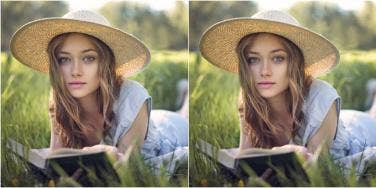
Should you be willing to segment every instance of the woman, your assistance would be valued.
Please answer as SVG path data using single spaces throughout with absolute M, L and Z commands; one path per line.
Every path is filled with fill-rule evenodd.
M 91 11 L 81 10 L 68 13 L 61 18 L 48 18 L 30 22 L 19 29 L 12 38 L 11 45 L 11 50 L 15 58 L 30 68 L 43 72 L 49 72 L 52 89 L 50 100 L 51 136 L 50 146 L 51 150 L 64 147 L 77 148 L 87 150 L 104 150 L 116 156 L 120 160 L 126 151 L 136 145 L 141 147 L 141 152 L 147 162 L 159 169 L 164 161 L 169 161 L 169 172 L 173 173 L 177 161 L 183 162 L 187 160 L 187 120 L 176 113 L 161 110 L 157 111 L 151 111 L 151 98 L 147 91 L 139 83 L 125 79 L 143 70 L 150 61 L 150 53 L 146 46 L 136 38 L 129 34 L 110 26 L 109 22 L 103 16 Z
M 300 26 L 298 22 L 289 14 L 279 11 L 264 11 L 256 14 L 250 18 L 238 18 L 222 21 L 209 28 L 204 34 L 200 43 L 200 49 L 203 56 L 211 63 L 228 71 L 238 73 L 241 86 L 241 93 L 239 99 L 240 131 L 241 129 L 239 152 L 249 147 L 262 147 L 266 148 L 283 147 L 302 153 L 309 161 L 313 153 L 318 152 L 319 146 L 323 145 L 323 151 L 330 151 L 334 158 L 350 167 L 352 162 L 349 158 L 359 162 L 359 153 L 365 152 L 365 159 L 360 162 L 375 161 L 376 146 L 375 131 L 376 121 L 368 116 L 364 117 L 370 123 L 357 125 L 362 131 L 352 132 L 348 130 L 354 127 L 354 123 L 344 122 L 339 118 L 341 101 L 335 89 L 327 83 L 314 78 L 333 69 L 339 61 L 339 53 L 335 46 L 326 39 L 320 35 Z

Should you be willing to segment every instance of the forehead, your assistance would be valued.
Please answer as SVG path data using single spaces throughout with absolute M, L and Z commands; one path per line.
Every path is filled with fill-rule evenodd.
M 248 50 L 259 52 L 258 51 L 270 50 L 274 50 L 279 49 L 286 50 L 284 46 L 282 40 L 284 40 L 280 37 L 276 35 L 267 33 L 263 33 L 259 34 L 249 42 Z
M 66 50 L 70 50 L 75 51 L 73 50 L 91 49 L 96 49 L 93 40 L 88 36 L 83 34 L 77 33 L 71 33 L 73 34 L 69 34 L 64 40 L 62 44 L 61 50 L 63 51 Z

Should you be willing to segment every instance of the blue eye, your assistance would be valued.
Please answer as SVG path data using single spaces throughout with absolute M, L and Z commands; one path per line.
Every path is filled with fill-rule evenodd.
M 90 63 L 96 60 L 96 57 L 92 56 L 85 56 L 83 59 L 84 62 L 89 63 Z
M 285 59 L 285 57 L 281 56 L 274 56 L 272 59 L 273 61 L 279 63 L 284 61 Z
M 249 57 L 248 59 L 247 57 L 247 62 L 248 64 L 252 64 L 256 63 L 260 61 L 260 59 L 256 57 Z
M 57 59 L 59 64 L 65 64 L 71 61 L 70 60 L 68 57 L 60 57 Z

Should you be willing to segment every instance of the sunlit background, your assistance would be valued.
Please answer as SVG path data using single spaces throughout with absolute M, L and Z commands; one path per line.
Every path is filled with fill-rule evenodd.
M 69 10 L 74 10 L 86 8 L 84 9 L 91 9 L 93 10 L 98 9 L 107 3 L 112 2 L 121 2 L 119 1 L 99 0 L 91 1 L 93 0 L 82 0 L 78 1 L 74 0 L 69 0 L 71 1 L 67 1 L 69 5 Z M 132 1 L 127 1 L 130 2 L 136 3 L 140 4 L 145 5 L 155 10 L 168 10 L 174 8 L 175 4 L 175 2 L 171 0 L 158 0 L 154 1 L 150 0 L 134 0 Z M 188 4 L 188 1 L 184 1 L 184 3 Z
M 149 0 L 133 1 L 85 0 L 73 1 L 28 1 L 24 2 L 8 1 L 2 1 L 2 51 L 8 51 L 10 37 L 20 26 L 32 20 L 45 17 L 60 17 L 70 10 L 87 9 L 98 11 L 108 18 L 114 26 L 132 34 L 144 41 L 148 47 L 154 50 L 180 50 L 188 48 L 188 37 L 190 50 L 197 50 L 197 44 L 204 30 L 211 25 L 223 19 L 235 17 L 248 17 L 260 10 L 277 9 L 289 12 L 297 18 L 302 25 L 322 34 L 332 41 L 341 49 L 374 49 L 376 44 L 376 20 L 375 1 L 361 1 L 343 0 L 321 1 L 274 0 L 246 1 L 197 1 Z
M 198 43 L 201 36 L 204 31 L 213 24 L 222 20 L 237 17 L 249 17 L 258 11 L 263 10 L 270 9 L 286 11 L 295 17 L 303 26 L 308 28 L 323 35 L 335 44 L 341 50 L 351 50 L 355 49 L 368 50 L 376 48 L 376 1 L 355 1 L 345 0 L 323 1 L 271 0 L 262 0 L 258 1 L 191 1 L 189 4 L 189 50 L 197 50 Z
M 9 51 L 9 42 L 12 35 L 19 27 L 31 21 L 47 17 L 60 17 L 69 11 L 83 9 L 92 10 L 100 13 L 104 15 L 114 27 L 118 28 L 135 36 L 141 40 L 152 50 L 180 50 L 187 49 L 188 45 L 188 1 L 182 1 L 160 0 L 153 1 L 149 0 L 137 1 L 129 1 L 81 0 L 79 1 L 74 0 L 70 1 L 1 1 L 2 9 L 2 30 L 1 34 L 2 40 L 2 51 Z

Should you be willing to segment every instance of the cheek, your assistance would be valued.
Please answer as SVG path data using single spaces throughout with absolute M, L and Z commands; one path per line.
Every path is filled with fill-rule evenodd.
M 96 81 L 95 82 L 99 87 L 100 78 L 98 69 L 97 69 L 93 71 L 92 74 L 92 79 Z
M 278 67 L 276 71 L 278 72 L 279 77 L 286 79 L 288 79 L 288 73 L 287 64 L 285 64 L 283 65 Z
M 87 69 L 89 74 L 95 79 L 95 78 L 99 78 L 99 69 L 98 64 L 94 64 L 91 66 L 86 68 L 89 68 Z
M 59 72 L 62 76 L 64 80 L 67 79 L 70 74 L 70 69 L 69 65 L 65 65 L 63 66 L 59 66 Z
M 254 78 L 257 74 L 258 73 L 258 69 L 259 69 L 257 65 L 251 65 L 253 66 L 248 66 L 248 71 L 252 78 L 253 77 Z

